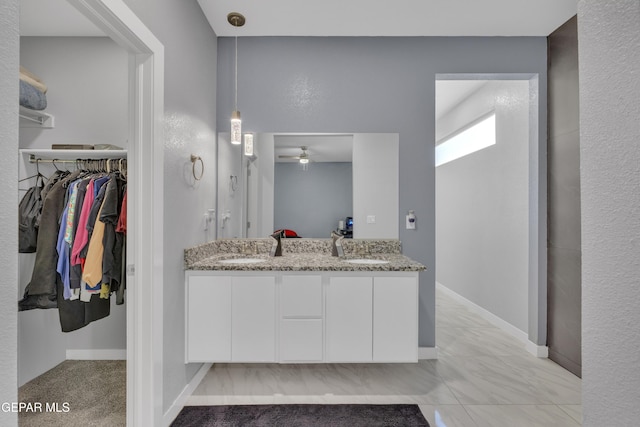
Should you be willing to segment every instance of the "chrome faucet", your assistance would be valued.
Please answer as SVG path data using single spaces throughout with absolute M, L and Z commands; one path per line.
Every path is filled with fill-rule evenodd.
M 344 249 L 342 245 L 342 242 L 344 238 L 344 236 L 339 234 L 334 231 L 331 232 L 332 244 L 332 256 L 339 257 L 343 257 L 344 255 Z

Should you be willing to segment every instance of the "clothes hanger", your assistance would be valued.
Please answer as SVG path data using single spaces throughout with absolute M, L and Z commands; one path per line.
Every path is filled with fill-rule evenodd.
M 18 182 L 21 182 L 29 180 L 33 178 L 37 178 L 48 179 L 40 172 L 39 167 L 39 165 L 40 159 L 37 159 L 35 160 L 36 164 L 36 174 L 19 180 Z

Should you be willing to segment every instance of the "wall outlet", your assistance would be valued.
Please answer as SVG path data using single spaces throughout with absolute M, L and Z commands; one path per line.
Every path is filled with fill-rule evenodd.
M 374 215 L 367 215 L 366 219 L 366 223 L 371 224 L 376 223 L 376 216 Z

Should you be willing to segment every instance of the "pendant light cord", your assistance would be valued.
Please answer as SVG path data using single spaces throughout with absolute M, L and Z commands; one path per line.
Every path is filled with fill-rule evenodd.
M 238 40 L 237 35 L 237 29 L 236 27 L 235 44 L 235 95 L 234 106 L 234 110 L 237 111 L 237 94 L 238 88 L 237 90 L 238 72 L 238 55 L 237 44 Z

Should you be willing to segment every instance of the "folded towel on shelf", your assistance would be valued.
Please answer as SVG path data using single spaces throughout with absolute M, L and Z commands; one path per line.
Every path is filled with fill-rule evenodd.
M 20 66 L 20 80 L 25 82 L 31 85 L 40 91 L 46 93 L 48 89 L 44 82 L 39 78 L 22 66 Z
M 24 107 L 34 110 L 44 110 L 47 106 L 47 102 L 46 95 L 42 92 L 37 89 L 33 86 L 21 80 L 20 81 L 20 87 L 19 104 Z

